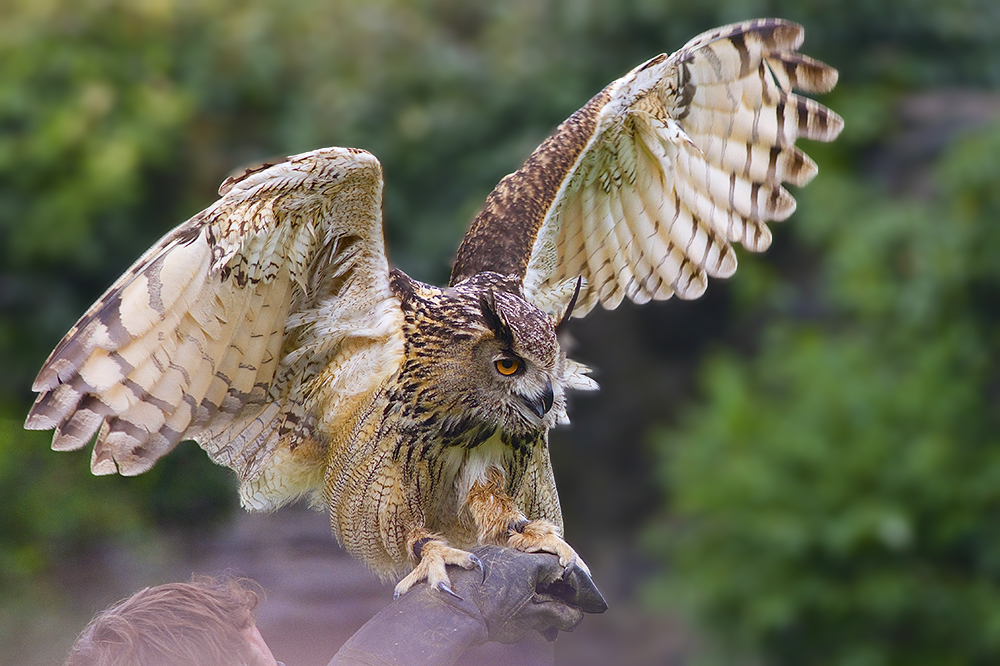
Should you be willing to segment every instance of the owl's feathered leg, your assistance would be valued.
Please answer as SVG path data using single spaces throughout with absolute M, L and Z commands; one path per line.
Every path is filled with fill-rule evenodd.
M 485 471 L 484 476 L 473 483 L 464 502 L 477 528 L 477 542 L 482 545 L 494 545 L 505 546 L 525 552 L 548 552 L 557 556 L 561 565 L 569 572 L 575 567 L 590 575 L 589 568 L 576 552 L 562 537 L 558 526 L 547 519 L 529 520 L 505 490 L 505 473 L 500 467 L 492 466 Z M 394 595 L 398 597 L 423 580 L 445 593 L 454 594 L 446 569 L 447 565 L 461 566 L 466 569 L 482 568 L 482 564 L 474 554 L 451 546 L 442 534 L 431 531 L 421 524 L 408 532 L 406 547 L 415 568 L 396 585 Z
M 547 519 L 530 520 L 521 512 L 516 503 L 504 490 L 505 474 L 499 467 L 491 467 L 486 471 L 485 480 L 476 481 L 470 490 L 466 503 L 478 528 L 478 539 L 480 544 L 504 545 L 525 552 L 547 552 L 558 556 L 561 565 L 566 568 L 577 566 L 589 575 L 589 568 L 570 545 L 561 536 L 559 527 Z
M 451 589 L 451 582 L 446 570 L 447 564 L 456 565 L 468 570 L 474 568 L 483 569 L 483 564 L 477 556 L 470 552 L 450 546 L 443 536 L 421 527 L 412 529 L 407 540 L 407 549 L 415 563 L 414 569 L 397 584 L 394 591 L 394 597 L 398 598 L 416 584 L 425 580 L 432 586 L 446 593 L 457 596 Z

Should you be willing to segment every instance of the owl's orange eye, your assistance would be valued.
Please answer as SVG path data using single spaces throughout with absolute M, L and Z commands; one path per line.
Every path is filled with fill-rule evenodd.
M 517 359 L 511 358 L 503 358 L 495 361 L 495 366 L 498 372 L 503 375 L 508 376 L 512 375 L 517 372 L 520 367 L 520 363 Z

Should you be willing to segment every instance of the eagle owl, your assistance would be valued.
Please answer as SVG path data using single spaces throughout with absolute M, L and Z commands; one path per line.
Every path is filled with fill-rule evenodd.
M 837 71 L 797 52 L 804 30 L 784 20 L 763 19 L 722 27 L 698 36 L 672 55 L 658 55 L 609 85 L 556 129 L 516 172 L 502 179 L 463 239 L 446 289 L 424 284 L 388 267 L 381 228 L 382 173 L 377 159 L 363 150 L 327 147 L 256 168 L 222 183 L 219 200 L 163 237 L 89 309 L 53 351 L 33 385 L 38 395 L 25 426 L 54 430 L 53 449 L 78 450 L 96 436 L 90 469 L 96 474 L 139 475 L 184 439 L 195 439 L 214 461 L 236 471 L 245 508 L 268 511 L 304 495 L 328 507 L 333 531 L 349 551 L 385 577 L 400 576 L 397 595 L 423 579 L 449 592 L 446 565 L 477 566 L 468 549 L 479 543 L 556 553 L 564 566 L 586 567 L 562 536 L 561 513 L 547 447 L 547 432 L 567 420 L 566 391 L 596 389 L 585 367 L 567 358 L 555 333 L 560 322 L 600 305 L 612 310 L 626 297 L 635 302 L 701 296 L 709 276 L 728 277 L 736 268 L 734 240 L 753 252 L 766 249 L 771 237 L 766 222 L 788 218 L 796 204 L 782 184 L 805 185 L 818 168 L 795 144 L 798 138 L 832 141 L 844 125 L 835 112 L 792 92 L 825 93 L 836 84 Z

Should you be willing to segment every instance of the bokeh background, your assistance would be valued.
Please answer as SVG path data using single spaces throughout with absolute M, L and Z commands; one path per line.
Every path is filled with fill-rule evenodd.
M 141 478 L 91 477 L 88 452 L 55 454 L 46 434 L 22 431 L 32 379 L 51 348 L 92 301 L 155 239 L 214 200 L 216 186 L 240 165 L 329 145 L 358 146 L 376 153 L 386 173 L 386 232 L 391 262 L 421 280 L 443 283 L 462 233 L 495 183 L 518 165 L 555 125 L 629 68 L 716 25 L 761 16 L 785 17 L 806 25 L 805 52 L 840 68 L 840 85 L 821 100 L 844 116 L 847 127 L 835 145 L 804 144 L 820 166 L 819 178 L 797 193 L 798 212 L 776 228 L 773 248 L 761 257 L 742 252 L 736 278 L 712 283 L 704 299 L 598 312 L 572 325 L 576 357 L 594 366 L 603 392 L 573 397 L 573 425 L 552 435 L 552 451 L 570 539 L 592 565 L 613 609 L 556 643 L 559 663 L 921 665 L 1000 663 L 1000 5 L 994 0 L 494 0 L 478 3 L 455 0 L 241 0 L 0 0 L 0 541 L 0 655 L 23 666 L 58 663 L 92 612 L 138 588 L 221 566 L 314 590 L 340 576 L 339 611 L 275 591 L 265 635 L 280 643 L 282 625 L 306 644 L 352 612 L 362 620 L 390 595 L 361 569 L 344 564 L 320 514 L 292 508 L 254 522 L 236 506 L 232 476 L 187 442 Z M 226 557 L 249 551 L 257 568 Z M 290 562 L 313 562 L 308 577 Z

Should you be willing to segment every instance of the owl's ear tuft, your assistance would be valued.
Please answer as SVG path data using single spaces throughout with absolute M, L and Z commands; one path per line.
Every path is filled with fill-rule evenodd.
M 510 348 L 513 344 L 514 339 L 513 332 L 509 325 L 503 319 L 498 310 L 494 293 L 492 290 L 486 290 L 480 298 L 480 306 L 486 324 L 496 337 L 505 347 Z

